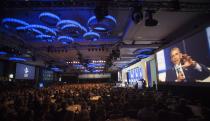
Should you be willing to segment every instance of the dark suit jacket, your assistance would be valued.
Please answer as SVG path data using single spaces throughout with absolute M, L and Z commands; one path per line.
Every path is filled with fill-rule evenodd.
M 202 70 L 201 72 L 194 68 L 195 67 L 190 67 L 186 69 L 183 69 L 185 75 L 185 79 L 186 78 L 184 82 L 195 82 L 197 80 L 203 80 L 209 76 L 210 76 L 210 72 L 207 67 L 201 64 L 198 64 L 201 66 Z M 172 68 L 166 71 L 166 82 L 175 82 L 175 81 L 177 78 L 176 72 L 174 67 L 172 67 Z

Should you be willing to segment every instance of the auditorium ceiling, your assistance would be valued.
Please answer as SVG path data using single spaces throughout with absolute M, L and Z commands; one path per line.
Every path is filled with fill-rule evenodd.
M 121 69 L 129 64 L 142 59 L 144 57 L 136 55 L 137 50 L 147 49 L 152 53 L 169 43 L 178 37 L 183 35 L 194 28 L 195 29 L 209 22 L 209 9 L 210 3 L 207 4 L 205 0 L 195 4 L 196 0 L 191 2 L 191 6 L 186 5 L 187 0 L 183 0 L 178 2 L 175 0 L 162 2 L 153 2 L 149 0 L 128 2 L 116 0 L 105 2 L 94 1 L 70 0 L 69 1 L 63 0 L 45 0 L 41 2 L 38 0 L 6 0 L 0 5 L 1 9 L 0 22 L 1 51 L 6 50 L 12 53 L 10 56 L 16 56 L 26 58 L 26 63 L 44 66 L 56 66 L 61 68 L 68 72 L 101 72 Z M 0 58 L 7 59 L 9 55 L 0 55 Z M 146 22 L 149 18 L 152 22 Z M 196 5 L 200 5 L 199 9 Z

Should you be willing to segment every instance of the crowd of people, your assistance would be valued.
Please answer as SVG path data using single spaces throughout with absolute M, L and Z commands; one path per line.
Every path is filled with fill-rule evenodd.
M 5 89 L 0 91 L 0 120 L 3 121 L 113 121 L 131 121 L 135 120 L 140 121 L 207 121 L 209 118 L 209 114 L 210 110 L 206 107 L 198 100 L 188 100 L 187 98 L 175 96 L 167 92 L 148 91 L 131 88 L 125 88 L 113 87 L 113 85 L 108 83 L 88 84 L 55 84 L 48 87 L 42 89 L 38 89 L 32 88 L 34 86 L 28 86 L 28 89 L 25 83 L 23 88 L 19 83 L 18 86 L 11 86 L 14 88 L 6 88 L 11 83 L 4 84 L 3 87 L 1 82 L 1 86 Z

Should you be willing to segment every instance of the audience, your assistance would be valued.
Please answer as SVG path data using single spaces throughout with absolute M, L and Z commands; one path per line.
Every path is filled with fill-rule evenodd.
M 45 88 L 39 89 L 33 88 L 33 83 L 28 84 L 22 82 L 22 84 L 17 82 L 9 83 L 1 82 L 0 85 L 0 120 L 3 121 L 100 121 L 117 120 L 130 121 L 132 120 L 145 121 L 206 121 L 209 119 L 210 109 L 204 106 L 197 100 L 187 100 L 187 98 L 180 97 L 174 96 L 166 92 L 160 92 L 146 91 L 130 88 L 125 88 L 113 87 L 113 85 L 108 83 L 92 84 L 55 84 Z

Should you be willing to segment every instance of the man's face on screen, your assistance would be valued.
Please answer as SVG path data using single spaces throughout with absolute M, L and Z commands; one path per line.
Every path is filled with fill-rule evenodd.
M 175 48 L 171 50 L 171 59 L 172 63 L 176 65 L 179 64 L 180 64 L 182 55 L 180 52 L 181 51 L 177 48 Z

